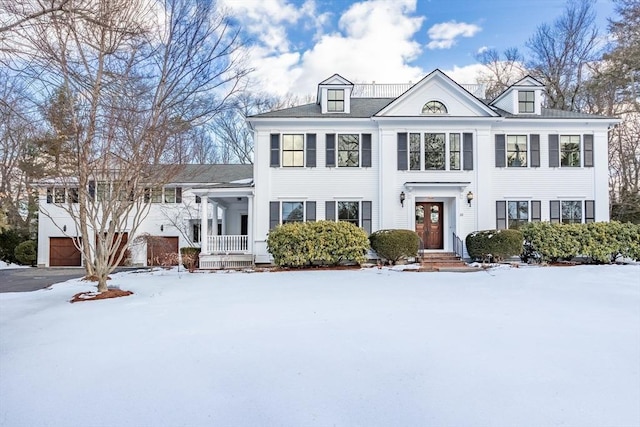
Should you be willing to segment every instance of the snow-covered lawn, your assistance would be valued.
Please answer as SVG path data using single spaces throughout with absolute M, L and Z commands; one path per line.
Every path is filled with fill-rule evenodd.
M 130 297 L 68 304 L 73 293 L 94 289 L 91 284 L 74 280 L 37 292 L 0 294 L 0 426 L 137 426 L 580 426 L 640 426 L 640 266 L 605 266 L 500 268 L 478 273 L 412 273 L 380 269 L 270 273 L 179 273 L 175 271 L 115 274 L 110 284 L 136 292 Z

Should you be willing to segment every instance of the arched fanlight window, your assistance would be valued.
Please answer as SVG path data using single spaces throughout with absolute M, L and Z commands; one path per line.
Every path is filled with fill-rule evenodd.
M 432 100 L 428 102 L 423 106 L 422 110 L 422 114 L 447 114 L 448 112 L 446 106 L 442 103 L 441 102 Z

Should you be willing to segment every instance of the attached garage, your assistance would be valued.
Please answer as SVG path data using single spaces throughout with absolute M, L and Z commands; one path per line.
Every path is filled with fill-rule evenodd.
M 81 266 L 82 259 L 81 252 L 76 247 L 72 238 L 66 237 L 50 237 L 49 258 L 49 266 L 53 267 L 60 266 Z
M 157 236 L 149 236 L 146 238 L 147 248 L 147 266 L 159 266 L 178 265 L 178 257 L 177 257 L 179 245 L 179 239 L 177 236 L 173 237 Z

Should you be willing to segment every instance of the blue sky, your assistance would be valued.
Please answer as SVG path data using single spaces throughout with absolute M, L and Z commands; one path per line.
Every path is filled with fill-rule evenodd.
M 399 83 L 418 80 L 438 67 L 460 83 L 473 83 L 481 68 L 475 56 L 481 49 L 495 48 L 501 51 L 509 47 L 517 47 L 526 52 L 525 43 L 541 23 L 549 23 L 562 14 L 566 4 L 564 0 L 365 0 L 358 1 L 339 0 L 221 0 L 231 14 L 241 25 L 252 46 L 246 53 L 247 64 L 255 69 L 254 78 L 258 88 L 277 94 L 293 93 L 301 95 L 313 93 L 318 82 L 337 72 L 353 82 Z M 607 22 L 614 14 L 612 0 L 596 0 L 597 21 L 604 37 Z

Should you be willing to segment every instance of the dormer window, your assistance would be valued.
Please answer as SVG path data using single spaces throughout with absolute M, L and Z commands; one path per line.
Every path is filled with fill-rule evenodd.
M 344 112 L 344 89 L 327 89 L 327 112 Z
M 518 113 L 535 113 L 535 95 L 534 91 L 518 91 Z
M 438 101 L 429 101 L 423 106 L 422 110 L 422 114 L 447 114 L 448 112 L 446 106 L 442 103 Z

